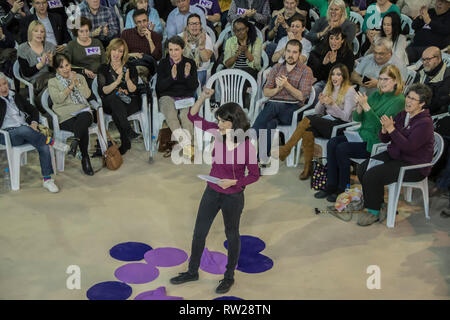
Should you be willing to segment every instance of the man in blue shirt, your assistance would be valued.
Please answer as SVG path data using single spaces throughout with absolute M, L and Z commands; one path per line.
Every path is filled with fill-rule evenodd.
M 205 28 L 207 24 L 206 23 L 206 19 L 203 10 L 195 6 L 191 6 L 189 0 L 175 0 L 177 7 L 169 15 L 167 19 L 166 27 L 167 39 L 182 32 L 186 26 L 188 16 L 192 13 L 197 13 L 201 18 L 202 27 Z

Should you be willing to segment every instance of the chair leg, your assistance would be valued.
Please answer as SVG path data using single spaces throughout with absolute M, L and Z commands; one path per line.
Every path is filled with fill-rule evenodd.
M 56 151 L 56 158 L 57 170 L 61 172 L 65 171 L 64 170 L 65 155 L 64 152 L 60 151 Z
M 429 195 L 428 184 L 428 180 L 427 178 L 423 180 L 422 183 L 421 189 L 423 194 L 424 205 L 425 217 L 428 219 L 430 219 L 429 212 Z
M 14 192 L 20 189 L 20 179 L 21 159 L 22 154 L 13 151 L 14 154 L 12 158 L 13 158 L 11 162 L 12 166 L 12 168 L 10 168 L 11 188 Z
M 396 211 L 397 204 L 395 199 L 395 197 L 397 185 L 396 183 L 388 186 L 388 198 L 387 217 L 386 224 L 388 228 L 394 228 L 395 225 Z
M 407 187 L 405 191 L 404 197 L 405 195 L 405 199 L 409 204 L 412 200 L 412 189 L 411 187 Z
M 20 159 L 20 165 L 23 166 L 27 164 L 27 152 L 25 152 L 21 154 Z

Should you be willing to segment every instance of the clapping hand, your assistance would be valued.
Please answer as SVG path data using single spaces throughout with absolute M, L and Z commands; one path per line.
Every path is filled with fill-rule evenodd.
M 191 64 L 188 62 L 186 62 L 184 72 L 185 77 L 188 77 L 190 74 L 191 68 Z
M 363 110 L 367 112 L 368 111 L 370 110 L 370 106 L 367 101 L 368 101 L 368 98 L 366 94 L 364 93 L 357 92 L 354 98 L 356 103 L 363 108 Z
M 103 27 L 103 35 L 106 37 L 108 34 L 109 33 L 108 24 L 104 24 L 106 25 Z
M 175 79 L 176 79 L 177 75 L 177 64 L 174 63 L 171 70 L 172 78 Z
M 380 122 L 382 125 L 382 133 L 391 133 L 394 129 L 395 131 L 395 123 L 392 117 L 393 116 L 388 117 L 385 115 L 384 115 L 380 118 Z
M 93 31 L 92 32 L 92 37 L 96 37 L 100 35 L 102 28 L 100 25 L 99 27 L 98 27 Z
M 276 81 L 277 88 L 284 88 L 286 84 L 288 81 L 287 77 L 285 76 L 278 76 L 280 77 L 276 77 L 275 81 Z

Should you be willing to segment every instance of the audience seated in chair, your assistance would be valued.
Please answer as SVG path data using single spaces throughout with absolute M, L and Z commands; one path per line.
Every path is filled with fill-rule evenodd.
M 91 95 L 91 91 L 89 88 L 85 79 L 82 75 L 71 70 L 71 66 L 68 57 L 63 54 L 56 54 L 53 60 L 53 64 L 56 70 L 56 77 L 49 80 L 48 85 L 49 95 L 53 103 L 52 109 L 57 114 L 60 128 L 62 130 L 66 130 L 74 133 L 74 137 L 68 155 L 73 158 L 75 157 L 79 146 L 82 157 L 81 163 L 84 174 L 92 176 L 94 174 L 88 153 L 89 137 L 89 128 L 93 122 L 94 118 L 88 99 Z
M 167 18 L 166 26 L 166 30 L 167 38 L 170 38 L 184 31 L 185 26 L 186 28 L 187 20 L 188 16 L 193 13 L 197 13 L 201 18 L 202 27 L 206 28 L 207 24 L 205 16 L 203 10 L 195 6 L 190 5 L 190 0 L 175 0 L 177 8 L 173 9 Z
M 436 46 L 441 49 L 445 48 L 450 42 L 450 2 L 447 0 L 436 0 L 435 8 L 422 7 L 420 10 L 420 14 L 414 20 L 412 26 L 415 31 L 415 34 L 413 40 L 407 48 L 409 63 L 414 63 L 420 59 L 422 53 L 427 47 Z
M 448 111 L 448 107 L 450 104 L 450 67 L 442 59 L 442 54 L 438 47 L 428 47 L 422 54 L 423 65 L 421 70 L 417 72 L 416 77 L 414 81 L 428 85 L 432 90 L 433 94 L 431 103 L 426 105 L 430 110 L 430 114 L 433 115 L 444 113 Z
M 0 25 L 14 35 L 16 41 L 20 41 L 20 28 L 21 20 L 30 14 L 30 8 L 27 1 L 4 0 L 0 2 Z
M 50 147 L 64 151 L 68 150 L 67 146 L 55 141 L 54 139 L 39 132 L 38 127 L 39 114 L 38 110 L 34 107 L 21 96 L 13 91 L 9 90 L 7 78 L 3 73 L 0 73 L 0 129 L 8 132 L 9 134 L 12 146 L 19 146 L 25 144 L 30 144 L 35 147 L 39 154 L 40 165 L 43 178 L 43 187 L 53 193 L 60 191 L 50 176 L 54 173 L 52 165 Z M 0 144 L 5 144 L 5 139 L 4 135 L 0 133 Z
M 376 28 L 379 29 L 381 28 L 381 21 L 385 15 L 391 12 L 396 12 L 400 17 L 400 9 L 394 4 L 388 0 L 378 0 L 372 4 L 367 7 L 362 28 L 362 32 L 364 32 L 368 29 Z
M 149 0 L 131 0 L 129 3 L 135 8 L 128 12 L 126 16 L 126 21 L 124 29 L 133 29 L 136 25 L 134 21 L 133 15 L 136 10 L 142 9 L 146 11 L 148 17 L 149 29 L 157 33 L 162 36 L 164 31 L 164 27 L 161 21 L 158 11 L 154 8 L 150 7 Z
M 268 0 L 253 0 L 250 4 L 250 0 L 233 0 L 229 9 L 227 20 L 231 23 L 238 18 L 245 18 L 254 23 L 256 27 L 260 29 L 260 30 L 270 22 L 271 15 L 270 8 Z
M 196 0 L 190 0 L 190 5 L 195 5 L 202 9 L 204 11 L 207 22 L 207 24 L 210 28 L 214 30 L 214 24 L 220 22 L 222 13 L 221 10 L 218 0 L 210 0 L 206 1 Z
M 388 12 L 383 18 L 381 28 L 380 37 L 384 37 L 390 39 L 393 43 L 393 50 L 392 48 L 393 55 L 397 56 L 405 65 L 408 65 L 408 57 L 406 53 L 407 41 L 406 36 L 401 33 L 401 20 L 399 15 L 395 12 Z
M 399 0 L 395 3 L 399 8 L 402 14 L 404 14 L 408 16 L 413 19 L 420 15 L 420 9 L 424 6 L 426 6 L 430 8 L 434 7 L 435 5 L 436 0 Z
M 349 72 L 346 66 L 342 64 L 336 64 L 331 68 L 325 88 L 319 96 L 319 101 L 315 107 L 315 114 L 310 116 L 305 116 L 299 124 L 291 137 L 284 146 L 280 147 L 279 154 L 280 160 L 284 161 L 290 153 L 292 148 L 297 144 L 300 139 L 303 139 L 302 144 L 304 151 L 304 158 L 305 164 L 304 169 L 299 178 L 302 180 L 308 179 L 312 172 L 312 161 L 314 150 L 314 137 L 320 137 L 330 139 L 332 133 L 333 127 L 339 125 L 350 122 L 352 117 L 352 113 L 356 106 L 355 97 L 356 91 L 351 85 Z M 324 119 L 324 114 L 328 117 Z M 338 133 L 342 134 L 342 130 Z
M 72 68 L 75 71 L 84 75 L 87 81 L 89 86 L 91 86 L 93 79 L 97 76 L 98 70 L 101 64 L 105 63 L 105 51 L 102 43 L 99 39 L 90 37 L 90 33 L 92 30 L 92 24 L 90 20 L 81 16 L 79 29 L 75 29 L 72 31 L 75 38 L 69 42 L 64 51 L 64 54 L 68 57 L 71 62 Z
M 406 92 L 405 109 L 395 116 L 382 115 L 380 121 L 382 126 L 379 135 L 381 142 L 389 144 L 386 151 L 374 156 L 373 159 L 384 162 L 367 170 L 370 161 L 366 160 L 359 168 L 358 173 L 359 180 L 362 184 L 364 200 L 364 206 L 368 209 L 359 216 L 358 225 L 366 226 L 378 221 L 382 222 L 386 216 L 386 206 L 382 206 L 384 198 L 384 186 L 388 185 L 397 181 L 400 168 L 406 166 L 430 163 L 433 157 L 434 141 L 433 121 L 430 116 L 430 112 L 425 107 L 430 105 L 432 93 L 430 88 L 422 84 L 414 84 Z M 417 182 L 422 180 L 430 174 L 431 167 L 405 171 L 404 182 Z
M 268 40 L 278 43 L 280 39 L 288 35 L 288 29 L 290 25 L 292 19 L 294 15 L 298 14 L 305 17 L 304 27 L 307 26 L 306 22 L 306 18 L 308 14 L 308 11 L 303 11 L 298 8 L 299 0 L 282 0 L 283 6 L 284 7 L 277 11 L 273 11 L 269 28 L 268 36 Z
M 17 58 L 17 50 L 15 49 L 15 45 L 14 36 L 6 29 L 0 26 L 0 71 L 10 78 L 13 78 L 13 65 Z
M 326 198 L 330 202 L 335 202 L 338 194 L 342 193 L 350 182 L 350 158 L 356 158 L 361 159 L 370 157 L 373 144 L 379 143 L 378 133 L 381 127 L 380 117 L 384 115 L 388 117 L 394 117 L 404 108 L 405 98 L 403 94 L 403 84 L 401 75 L 399 69 L 393 65 L 386 65 L 380 72 L 378 84 L 378 90 L 368 97 L 363 93 L 359 92 L 355 95 L 355 99 L 357 106 L 352 115 L 354 121 L 362 122 L 360 128 L 352 134 L 354 142 L 349 141 L 345 135 L 330 139 L 327 145 L 327 177 L 326 190 L 317 192 L 314 196 L 317 198 Z M 355 142 L 358 140 L 362 142 Z
M 127 119 L 127 117 L 141 110 L 141 98 L 137 90 L 138 82 L 138 73 L 136 68 L 128 61 L 129 57 L 127 43 L 122 39 L 118 38 L 112 40 L 106 51 L 106 63 L 100 66 L 98 74 L 98 82 L 99 94 L 102 100 L 102 105 L 105 113 L 112 115 L 113 120 L 120 134 L 121 144 L 119 150 L 122 155 L 126 153 L 131 147 L 131 141 L 139 136 L 131 127 Z
M 195 61 L 183 56 L 183 52 L 185 44 L 182 38 L 178 36 L 174 36 L 168 40 L 169 55 L 160 61 L 157 68 L 157 75 L 156 92 L 158 97 L 159 109 L 164 114 L 167 124 L 173 133 L 178 129 L 182 128 L 190 134 L 189 138 L 191 142 L 190 151 L 185 153 L 193 155 L 193 136 L 194 130 L 193 125 L 188 118 L 189 109 L 185 107 L 179 109 L 176 106 L 186 99 L 193 98 L 199 84 L 198 81 L 197 69 Z M 171 156 L 169 152 L 165 157 Z M 180 114 L 178 119 L 178 110 Z
M 312 85 L 315 80 L 311 69 L 300 60 L 302 46 L 300 42 L 296 39 L 288 41 L 286 47 L 285 62 L 276 64 L 269 73 L 266 84 L 264 87 L 264 96 L 277 101 L 271 101 L 267 102 L 264 108 L 258 115 L 252 127 L 256 132 L 259 138 L 260 130 L 268 130 L 267 135 L 267 155 L 270 155 L 272 135 L 272 131 L 279 125 L 284 125 L 291 124 L 293 113 L 307 102 L 311 91 Z M 297 101 L 299 103 L 292 103 Z

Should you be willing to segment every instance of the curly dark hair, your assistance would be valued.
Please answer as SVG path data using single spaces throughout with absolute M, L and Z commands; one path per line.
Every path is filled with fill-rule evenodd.
M 248 28 L 247 41 L 249 45 L 253 45 L 256 40 L 257 36 L 256 27 L 250 22 L 245 18 L 240 17 L 233 21 L 233 28 L 236 23 L 241 23 L 245 25 Z

